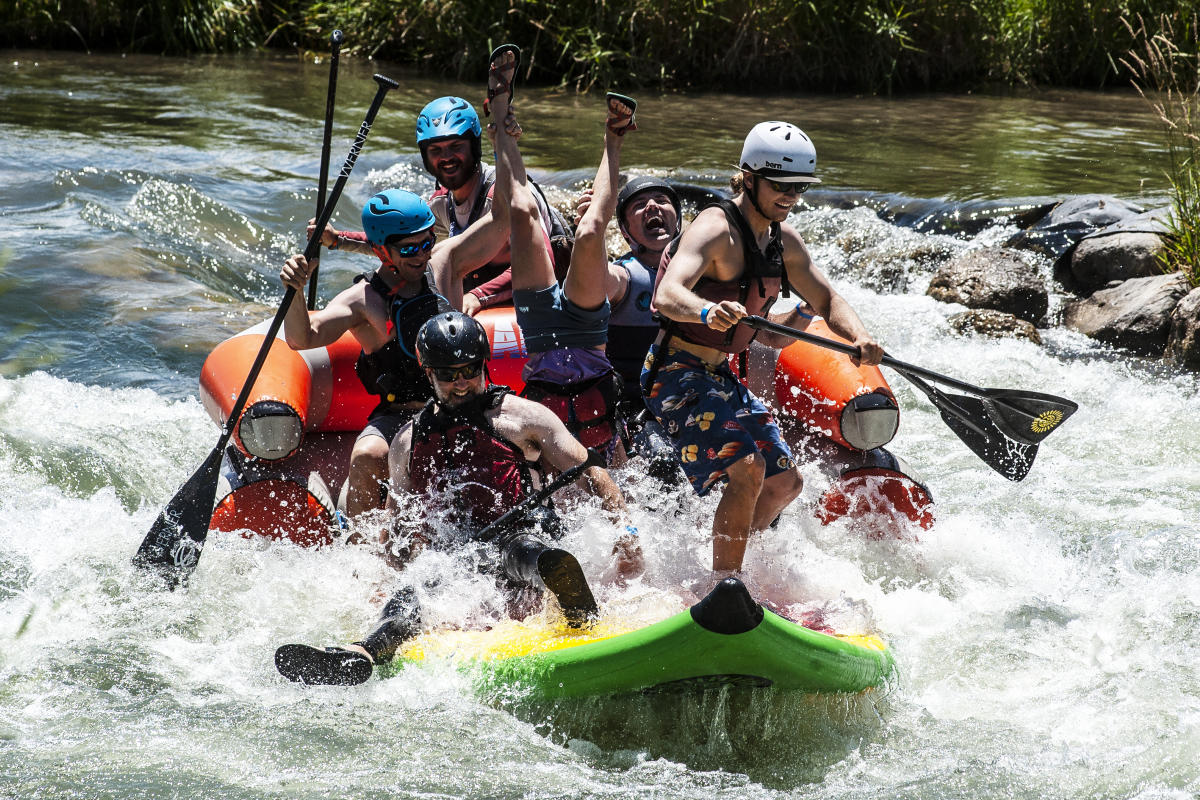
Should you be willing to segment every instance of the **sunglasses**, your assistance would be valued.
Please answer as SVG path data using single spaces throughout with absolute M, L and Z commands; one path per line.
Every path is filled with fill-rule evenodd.
M 427 252 L 431 249 L 435 242 L 435 237 L 432 235 L 422 242 L 413 244 L 408 244 L 400 246 L 394 245 L 389 245 L 402 258 L 412 258 L 422 252 Z
M 796 183 L 790 182 L 782 183 L 763 177 L 763 178 L 773 191 L 784 194 L 802 194 L 806 192 L 811 185 L 810 183 Z
M 454 367 L 431 367 L 432 370 L 437 380 L 446 383 L 451 383 L 461 379 L 469 380 L 474 379 L 480 375 L 483 369 L 483 361 L 477 361 L 465 365 Z

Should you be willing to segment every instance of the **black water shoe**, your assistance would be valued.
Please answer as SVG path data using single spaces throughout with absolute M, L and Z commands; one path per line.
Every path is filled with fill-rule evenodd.
M 547 589 L 554 594 L 570 626 L 579 627 L 598 616 L 599 610 L 583 572 L 576 558 L 567 551 L 556 548 L 549 548 L 540 553 L 537 559 L 538 572 Z
M 367 656 L 358 652 L 334 647 L 321 649 L 301 644 L 289 644 L 279 647 L 275 654 L 275 665 L 280 674 L 292 681 L 309 685 L 356 685 L 364 683 L 371 677 L 374 665 Z

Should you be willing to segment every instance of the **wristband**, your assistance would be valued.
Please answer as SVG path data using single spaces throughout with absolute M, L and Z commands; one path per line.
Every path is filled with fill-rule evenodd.
M 625 530 L 627 534 L 632 537 L 638 537 L 639 533 L 638 528 L 631 524 L 625 525 Z
M 340 235 L 335 234 L 335 242 L 331 245 L 327 246 L 327 249 L 333 250 L 338 248 L 340 243 L 341 239 Z
M 804 309 L 804 303 L 797 303 L 795 307 L 795 312 L 800 316 L 806 319 L 815 319 L 814 315 L 806 313 L 803 309 Z
M 714 309 L 715 303 L 710 302 L 702 309 L 699 316 L 702 324 L 708 325 L 708 314 L 713 307 Z

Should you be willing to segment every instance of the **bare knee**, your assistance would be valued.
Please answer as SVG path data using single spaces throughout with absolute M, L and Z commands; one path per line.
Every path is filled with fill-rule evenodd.
M 380 476 L 387 470 L 387 462 L 389 447 L 386 440 L 378 436 L 365 436 L 356 442 L 351 454 L 351 472 L 361 475 Z
M 798 467 L 793 465 L 786 470 L 772 476 L 764 481 L 763 491 L 768 491 L 789 502 L 800 494 L 803 488 L 803 477 Z
M 765 460 L 761 454 L 756 452 L 741 459 L 730 466 L 726 471 L 730 487 L 736 490 L 749 490 L 756 494 L 763 488 L 765 473 Z

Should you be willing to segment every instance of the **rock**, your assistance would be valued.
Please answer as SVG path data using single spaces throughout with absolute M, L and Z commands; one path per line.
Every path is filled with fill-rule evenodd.
M 1200 288 L 1194 288 L 1175 307 L 1171 314 L 1168 341 L 1164 354 L 1166 359 L 1190 369 L 1200 370 Z
M 1133 278 L 1148 277 L 1164 273 L 1158 258 L 1165 246 L 1161 237 L 1155 233 L 1137 232 L 1121 232 L 1110 235 L 1087 237 L 1079 243 L 1070 257 L 1070 269 L 1076 285 L 1087 292 L 1108 284 L 1113 281 L 1123 281 Z
M 1009 313 L 1036 325 L 1042 321 L 1048 309 L 1048 293 L 1039 274 L 1015 252 L 1000 247 L 967 252 L 949 261 L 932 278 L 926 294 L 944 302 L 960 303 L 971 308 L 985 308 Z
M 1091 297 L 1068 303 L 1064 309 L 1064 325 L 1094 338 L 1147 355 L 1161 355 L 1167 343 L 1172 311 L 1190 289 L 1185 277 L 1179 273 L 1129 279 L 1116 287 L 1095 292 Z
M 1142 212 L 1142 208 L 1111 197 L 1098 195 L 1082 195 L 1061 202 L 1039 221 L 1028 229 L 1015 234 L 1005 242 L 1005 246 L 1035 250 L 1056 260 L 1067 253 L 1084 237 L 1120 221 L 1134 217 Z
M 1023 338 L 1040 345 L 1041 339 L 1034 325 L 1011 314 L 989 309 L 974 309 L 956 314 L 948 318 L 948 322 L 955 331 L 961 334 L 974 332 L 995 338 Z

